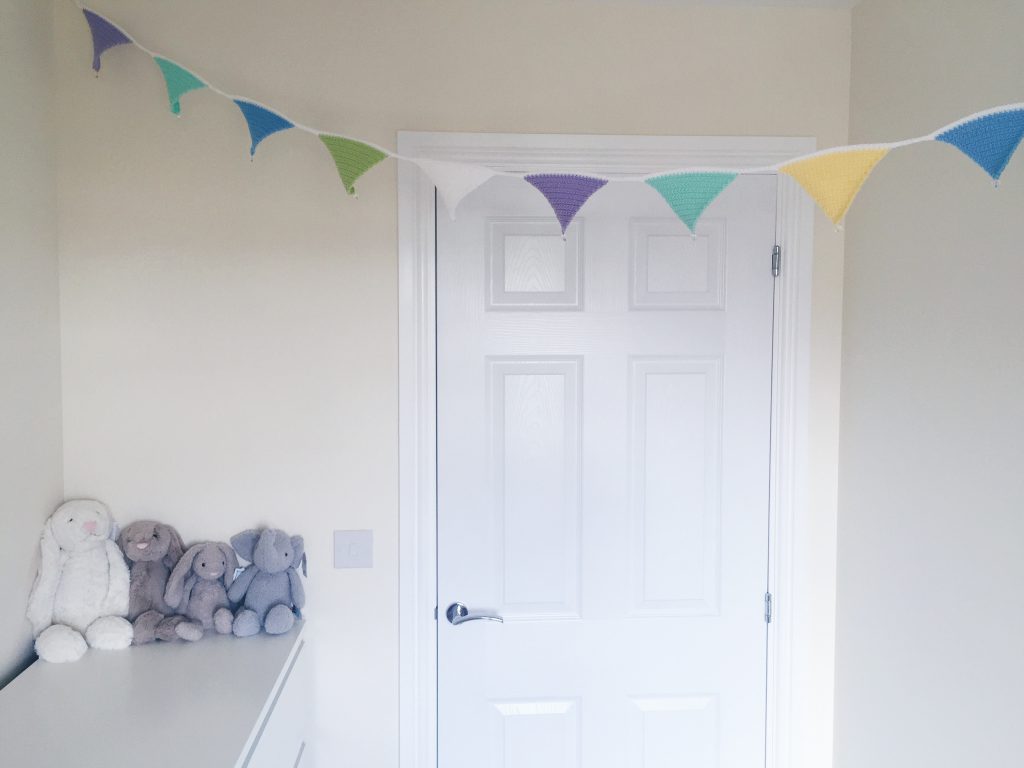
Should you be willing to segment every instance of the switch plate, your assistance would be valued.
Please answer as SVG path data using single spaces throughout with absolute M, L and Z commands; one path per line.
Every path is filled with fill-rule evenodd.
M 373 568 L 373 530 L 335 530 L 334 535 L 334 568 L 338 569 L 355 568 Z

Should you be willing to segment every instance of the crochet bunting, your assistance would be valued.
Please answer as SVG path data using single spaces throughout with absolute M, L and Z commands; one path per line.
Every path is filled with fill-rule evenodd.
M 92 67 L 96 74 L 100 71 L 102 54 L 109 49 L 118 45 L 129 44 L 133 42 L 124 32 L 107 20 L 90 10 L 82 9 L 91 31 L 93 46 L 93 58 Z
M 881 145 L 841 147 L 792 160 L 781 166 L 750 170 L 745 173 L 760 173 L 776 170 L 795 179 L 837 226 L 872 171 L 891 149 L 933 140 L 955 147 L 997 182 L 1024 139 L 1024 104 L 1015 103 L 972 115 L 926 136 Z M 305 132 L 315 132 L 291 121 L 272 110 L 245 99 L 231 97 L 169 59 L 152 54 L 164 78 L 171 112 L 180 115 L 182 95 L 204 87 L 234 101 L 246 120 L 251 140 L 250 155 L 254 156 L 259 143 L 275 133 L 296 127 Z M 682 222 L 692 231 L 709 205 L 733 182 L 737 174 L 727 171 L 693 171 L 647 177 L 645 182 L 663 197 Z M 522 176 L 545 197 L 558 219 L 563 235 L 586 202 L 608 183 L 608 179 L 572 173 L 535 173 Z M 432 179 L 452 218 L 462 199 L 497 174 L 487 167 L 426 159 L 404 158 L 416 163 Z M 317 134 L 332 158 L 348 194 L 355 195 L 355 182 L 391 153 L 355 139 L 329 134 Z M 112 48 L 126 44 L 137 45 L 122 29 L 92 10 L 81 8 L 90 29 L 93 47 L 92 67 L 98 75 L 103 54 Z
M 795 179 L 836 225 L 843 219 L 856 195 L 873 169 L 888 153 L 888 148 L 861 148 L 815 155 L 782 166 L 779 170 Z
M 998 181 L 1024 136 L 1024 109 L 1014 109 L 1006 111 L 999 111 L 967 120 L 937 135 L 935 139 L 953 146 L 957 148 L 989 174 L 992 179 Z
M 658 191 L 691 232 L 695 232 L 697 221 L 711 202 L 736 178 L 736 173 L 710 172 L 695 172 L 663 175 L 647 179 L 647 183 Z
M 371 168 L 386 158 L 388 154 L 376 148 L 355 140 L 333 135 L 321 134 L 319 137 L 331 155 L 335 163 L 339 175 L 349 195 L 355 195 L 354 183 Z
M 158 56 L 153 58 L 161 70 L 165 80 L 170 108 L 173 114 L 181 114 L 180 97 L 190 91 L 205 88 L 206 84 L 194 75 L 170 60 Z
M 457 207 L 468 194 L 496 175 L 494 171 L 486 167 L 446 161 L 428 160 L 415 160 L 416 164 L 426 173 L 438 191 L 453 222 Z
M 235 99 L 234 102 L 239 108 L 246 120 L 251 138 L 250 156 L 254 156 L 257 147 L 264 139 L 273 134 L 293 127 L 293 123 L 279 115 L 263 107 L 251 102 Z
M 575 174 L 531 174 L 523 178 L 541 192 L 549 202 L 560 224 L 563 235 L 580 209 L 593 194 L 607 184 L 607 180 Z

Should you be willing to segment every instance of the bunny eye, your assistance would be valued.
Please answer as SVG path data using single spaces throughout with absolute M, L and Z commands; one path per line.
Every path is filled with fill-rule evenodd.
M 202 564 L 201 562 L 201 567 L 206 567 L 206 563 L 204 561 Z

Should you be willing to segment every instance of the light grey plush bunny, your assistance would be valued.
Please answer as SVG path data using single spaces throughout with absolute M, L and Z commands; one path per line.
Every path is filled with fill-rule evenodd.
M 124 528 L 117 541 L 130 563 L 129 618 L 134 628 L 134 644 L 138 645 L 158 640 L 174 640 L 178 638 L 194 641 L 202 638 L 203 626 L 177 613 L 164 599 L 168 579 L 173 568 L 181 557 L 184 549 L 180 534 L 171 526 L 151 521 L 137 521 Z
M 301 536 L 288 536 L 284 531 L 275 529 L 246 530 L 231 538 L 231 544 L 241 557 L 251 562 L 227 592 L 233 602 L 244 601 L 234 620 L 233 631 L 236 636 L 243 637 L 257 634 L 262 627 L 268 634 L 281 634 L 291 629 L 295 620 L 295 611 L 301 610 L 305 602 L 304 589 L 296 567 L 301 563 L 305 574 L 304 542 Z
M 219 634 L 229 634 L 232 630 L 233 619 L 227 589 L 231 587 L 238 561 L 235 553 L 227 543 L 207 542 L 194 545 L 188 549 L 178 562 L 171 574 L 165 593 L 167 604 L 182 612 L 189 618 L 201 624 L 205 630 L 215 629 Z

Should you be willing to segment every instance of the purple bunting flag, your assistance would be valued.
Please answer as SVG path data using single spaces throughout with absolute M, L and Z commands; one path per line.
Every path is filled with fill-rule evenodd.
M 92 11 L 82 9 L 91 31 L 93 43 L 93 59 L 92 68 L 98 73 L 101 66 L 101 56 L 107 50 L 118 45 L 129 44 L 133 42 L 126 34 L 110 22 Z
M 593 194 L 607 184 L 607 180 L 598 178 L 574 174 L 533 174 L 523 177 L 543 194 L 553 209 L 560 224 L 563 235 L 580 209 Z

